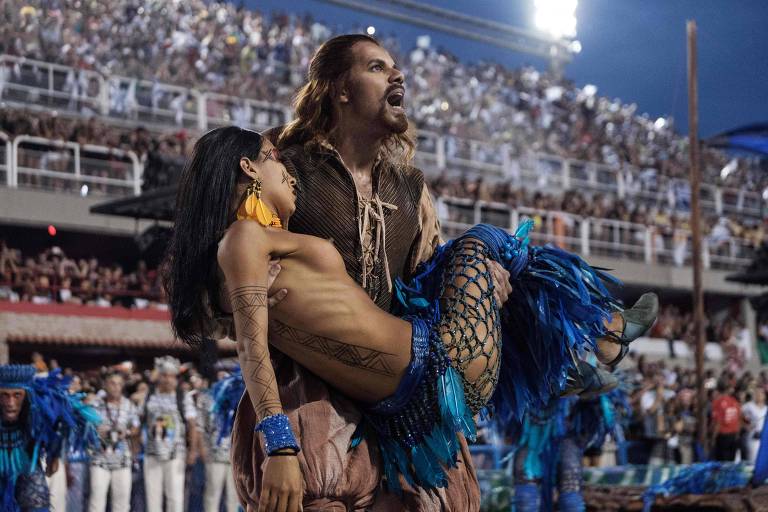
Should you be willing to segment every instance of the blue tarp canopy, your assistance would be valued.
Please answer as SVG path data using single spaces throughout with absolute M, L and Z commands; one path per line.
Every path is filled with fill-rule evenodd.
M 725 149 L 740 150 L 755 153 L 768 158 L 768 123 L 758 123 L 741 127 L 719 134 L 703 142 L 708 146 Z

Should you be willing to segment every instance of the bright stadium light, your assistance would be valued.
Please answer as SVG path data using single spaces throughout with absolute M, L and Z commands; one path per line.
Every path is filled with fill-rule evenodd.
M 374 26 L 368 26 L 366 30 L 367 34 L 371 36 L 372 36 L 375 34 L 376 30 Z
M 576 54 L 580 53 L 582 49 L 581 41 L 575 40 L 570 43 L 569 47 L 570 51 Z
M 540 30 L 549 34 L 555 39 L 568 38 L 572 38 L 576 36 L 576 29 L 577 23 L 575 12 L 578 4 L 578 0 L 534 0 L 535 11 L 534 24 Z

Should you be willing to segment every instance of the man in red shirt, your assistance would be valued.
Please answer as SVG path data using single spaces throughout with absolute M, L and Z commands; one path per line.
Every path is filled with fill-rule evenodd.
M 739 434 L 741 426 L 741 405 L 730 393 L 724 382 L 718 383 L 718 395 L 713 402 L 712 407 L 712 414 L 714 441 L 714 445 L 712 455 L 712 460 L 725 461 L 733 461 L 737 450 L 739 446 Z

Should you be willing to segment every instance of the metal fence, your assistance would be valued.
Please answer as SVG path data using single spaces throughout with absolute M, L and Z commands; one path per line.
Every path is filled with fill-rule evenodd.
M 489 223 L 513 231 L 525 217 L 535 220 L 535 228 L 530 235 L 532 243 L 539 245 L 551 243 L 567 250 L 587 256 L 594 255 L 615 258 L 623 258 L 651 264 L 658 263 L 679 266 L 691 265 L 691 234 L 689 230 L 679 229 L 667 232 L 659 227 L 601 218 L 585 217 L 564 212 L 521 207 L 514 209 L 504 204 L 443 197 L 438 199 L 436 206 L 446 238 L 453 238 L 476 223 Z M 753 258 L 755 249 L 750 241 L 734 237 L 719 239 L 707 236 L 704 241 L 703 261 L 706 268 L 723 269 L 740 269 L 748 265 Z
M 43 189 L 88 195 L 121 196 L 140 194 L 142 167 L 137 156 L 133 152 L 99 146 L 21 135 L 16 137 L 5 145 L 6 154 L 11 156 L 7 159 L 6 184 L 11 187 Z
M 14 185 L 10 170 L 12 166 L 12 145 L 9 137 L 4 133 L 0 132 L 0 183 L 4 184 L 10 187 Z

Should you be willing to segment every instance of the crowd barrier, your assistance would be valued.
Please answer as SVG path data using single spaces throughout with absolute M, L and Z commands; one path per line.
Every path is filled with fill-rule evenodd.
M 539 245 L 552 243 L 564 249 L 588 256 L 593 255 L 617 258 L 625 258 L 651 264 L 657 263 L 684 266 L 691 265 L 691 232 L 685 228 L 667 232 L 658 227 L 616 220 L 581 216 L 565 212 L 522 207 L 513 208 L 505 204 L 459 198 L 441 197 L 436 201 L 436 207 L 446 238 L 453 238 L 476 223 L 489 223 L 514 231 L 523 219 L 528 218 L 535 220 L 536 226 L 530 235 L 532 243 Z M 707 235 L 704 240 L 703 251 L 703 261 L 705 268 L 725 269 L 738 269 L 747 266 L 753 258 L 755 249 L 750 241 L 734 237 L 719 240 Z
M 13 188 L 20 187 L 69 192 L 87 195 L 123 196 L 140 194 L 143 167 L 135 152 L 101 146 L 23 135 L 11 138 L 0 132 L 0 177 L 7 186 Z
M 289 106 L 209 92 L 153 81 L 117 76 L 104 76 L 95 72 L 9 55 L 0 55 L 0 101 L 26 107 L 43 107 L 83 115 L 96 114 L 118 120 L 150 125 L 160 128 L 188 128 L 202 131 L 222 125 L 233 124 L 258 130 L 285 124 L 293 116 Z M 481 176 L 491 180 L 507 180 L 519 187 L 552 190 L 579 189 L 613 194 L 620 198 L 631 197 L 652 205 L 663 204 L 684 211 L 689 208 L 690 190 L 687 181 L 667 178 L 654 169 L 641 170 L 625 165 L 617 167 L 541 154 L 513 156 L 508 145 L 419 131 L 417 162 L 426 172 Z M 719 214 L 739 214 L 760 218 L 764 202 L 760 193 L 739 189 L 720 188 L 704 183 L 701 188 L 702 209 Z

